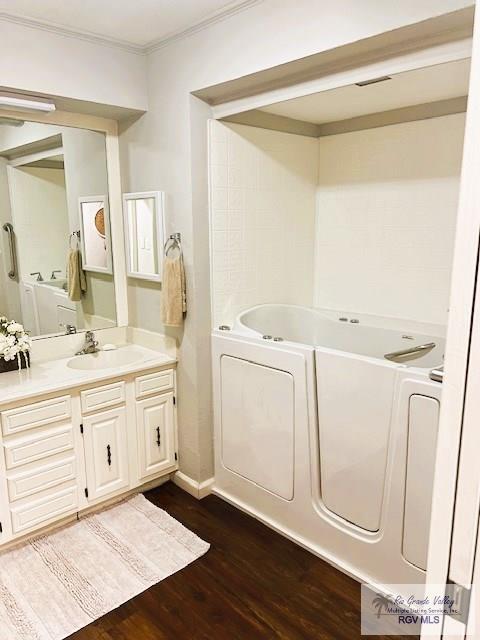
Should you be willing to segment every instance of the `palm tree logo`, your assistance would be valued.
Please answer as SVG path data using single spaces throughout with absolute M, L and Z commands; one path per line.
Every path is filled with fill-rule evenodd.
M 390 603 L 389 599 L 384 595 L 377 593 L 375 597 L 372 602 L 373 606 L 378 610 L 376 616 L 379 620 L 383 610 L 387 611 Z

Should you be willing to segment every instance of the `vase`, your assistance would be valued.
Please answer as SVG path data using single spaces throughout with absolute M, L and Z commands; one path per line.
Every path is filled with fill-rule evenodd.
M 0 357 L 0 373 L 4 372 L 8 372 L 27 368 L 30 363 L 30 356 L 28 352 L 26 353 L 20 353 L 18 357 L 20 358 L 16 357 L 12 360 L 7 361 Z

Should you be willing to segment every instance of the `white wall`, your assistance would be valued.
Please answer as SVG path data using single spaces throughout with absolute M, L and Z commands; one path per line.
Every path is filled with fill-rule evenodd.
M 453 115 L 321 138 L 319 142 L 319 185 L 317 203 L 315 290 L 315 305 L 319 307 L 446 325 L 459 187 L 465 118 L 464 114 Z
M 368 314 L 424 324 L 446 326 L 465 119 L 464 113 L 316 139 L 245 126 L 210 121 L 209 142 L 213 325 L 232 324 L 239 311 L 263 303 L 286 303 L 327 308 L 347 313 Z
M 114 47 L 88 41 L 84 39 L 69 37 L 53 31 L 32 28 L 0 19 L 0 40 L 2 44 L 2 54 L 0 58 L 0 87 L 57 96 L 90 102 L 142 110 L 147 107 L 146 61 L 144 56 Z
M 55 269 L 65 271 L 66 251 L 69 230 L 65 183 L 65 176 L 63 170 L 32 167 L 23 167 L 10 169 L 12 204 L 12 215 L 15 232 L 20 280 L 28 282 L 33 280 L 29 273 L 40 271 L 44 279 L 49 279 L 51 272 Z
M 210 113 L 206 105 L 190 95 L 191 91 L 390 30 L 471 5 L 471 0 L 405 0 L 401 2 L 378 0 L 344 0 L 328 3 L 315 0 L 266 0 L 251 9 L 215 24 L 187 38 L 178 40 L 150 55 L 148 61 L 149 112 L 138 121 L 123 125 L 121 140 L 123 191 L 165 190 L 167 194 L 167 230 L 182 232 L 186 265 L 189 309 L 184 332 L 174 332 L 180 343 L 178 375 L 179 391 L 179 462 L 183 473 L 201 481 L 209 477 L 213 468 L 209 338 L 212 322 L 209 312 L 208 204 L 206 184 L 207 160 L 207 123 Z M 131 280 L 129 288 L 130 323 L 165 333 L 160 321 L 160 287 Z
M 318 170 L 318 144 L 315 139 L 240 125 L 225 124 L 212 120 L 210 124 L 210 158 L 212 237 L 212 292 L 214 307 L 213 325 L 232 324 L 238 312 L 252 306 L 268 302 L 288 303 L 311 306 L 313 287 L 313 258 L 315 219 L 315 200 Z

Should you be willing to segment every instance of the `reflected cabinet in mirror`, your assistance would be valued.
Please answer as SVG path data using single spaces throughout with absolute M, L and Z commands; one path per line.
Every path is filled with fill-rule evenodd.
M 124 223 L 126 243 L 127 263 L 127 273 L 129 277 L 155 281 L 162 281 L 162 261 L 164 241 L 164 192 L 144 192 L 142 193 L 132 193 L 124 194 L 123 200 L 124 204 Z
M 112 267 L 107 193 L 108 187 L 105 135 L 101 132 L 1 118 L 0 124 L 0 279 L 0 315 L 20 323 L 34 337 L 116 326 L 115 294 Z

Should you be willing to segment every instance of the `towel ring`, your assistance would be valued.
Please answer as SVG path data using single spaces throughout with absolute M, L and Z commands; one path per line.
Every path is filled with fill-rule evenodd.
M 78 231 L 74 231 L 70 234 L 69 241 L 69 245 L 71 249 L 72 247 L 72 239 L 74 239 L 76 247 L 77 246 L 78 247 L 80 240 L 80 230 L 76 230 Z
M 164 252 L 165 256 L 168 256 L 168 252 L 173 249 L 178 249 L 181 255 L 182 255 L 181 237 L 181 233 L 175 233 L 170 235 L 164 245 Z

